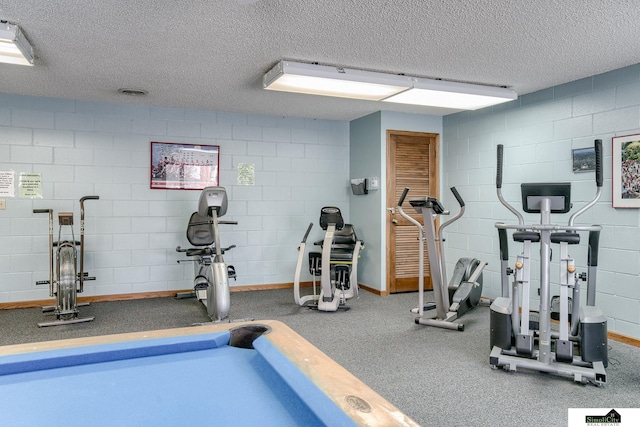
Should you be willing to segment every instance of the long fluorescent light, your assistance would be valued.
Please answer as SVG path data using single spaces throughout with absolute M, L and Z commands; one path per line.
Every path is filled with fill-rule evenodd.
M 411 78 L 404 76 L 396 75 L 349 69 L 311 64 L 307 64 L 288 61 L 281 61 L 266 74 L 263 79 L 263 88 L 270 90 L 329 96 L 378 101 L 403 91 L 411 87 Z
M 17 25 L 11 24 L 4 22 L 0 22 L 0 62 L 23 65 L 33 66 L 34 62 L 33 48 Z
M 477 109 L 517 99 L 516 91 L 506 88 L 398 75 L 287 61 L 280 61 L 263 77 L 263 88 L 270 90 L 378 101 L 469 110 Z
M 388 98 L 383 101 L 397 103 L 458 109 L 473 110 L 510 101 L 517 99 L 517 93 L 511 89 L 498 87 L 420 78 L 414 78 L 414 83 L 412 88 L 406 91 Z

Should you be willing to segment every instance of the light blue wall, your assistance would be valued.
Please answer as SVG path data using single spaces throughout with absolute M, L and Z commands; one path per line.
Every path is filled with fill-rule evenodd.
M 436 133 L 442 134 L 442 118 L 438 116 L 411 114 L 382 111 L 364 117 L 351 122 L 351 172 L 352 178 L 365 177 L 379 177 L 380 189 L 372 192 L 365 196 L 351 196 L 351 205 L 352 221 L 356 224 L 362 223 L 367 247 L 359 271 L 359 278 L 361 282 L 370 287 L 383 292 L 387 291 L 386 280 L 386 189 L 386 146 L 387 130 L 393 130 Z
M 102 103 L 0 94 L 0 171 L 15 171 L 16 182 L 20 172 L 42 173 L 43 199 L 17 198 L 6 197 L 6 210 L 0 210 L 0 302 L 48 299 L 48 290 L 34 282 L 48 278 L 48 230 L 46 216 L 32 214 L 33 208 L 52 208 L 56 211 L 75 211 L 77 223 L 79 213 L 78 200 L 81 196 L 97 194 L 101 200 L 86 203 L 86 270 L 97 277 L 96 281 L 86 282 L 85 295 L 99 295 L 184 289 L 192 287 L 192 265 L 177 264 L 176 245 L 186 246 L 185 230 L 189 216 L 196 208 L 199 191 L 149 190 L 150 141 L 220 145 L 220 181 L 227 189 L 230 201 L 226 219 L 239 221 L 237 226 L 221 226 L 222 245 L 237 244 L 224 258 L 235 265 L 239 277 L 231 286 L 292 283 L 297 255 L 296 249 L 309 222 L 317 223 L 321 206 L 338 205 L 349 219 L 349 122 L 262 116 Z M 255 164 L 255 186 L 237 185 L 237 163 Z M 322 236 L 317 225 L 310 241 Z
M 380 136 L 381 120 L 381 113 L 377 112 L 350 122 L 350 172 L 351 178 L 364 178 L 379 177 L 380 189 L 371 191 L 366 195 L 351 196 L 350 201 L 351 218 L 359 238 L 365 241 L 365 248 L 359 261 L 358 276 L 359 282 L 371 288 L 380 289 L 380 276 L 386 260 L 380 258 L 384 255 L 383 236 L 380 232 L 380 207 L 384 192 L 384 187 L 382 177 L 381 162 L 383 158 Z
M 503 194 L 512 205 L 521 206 L 519 188 L 520 182 L 569 181 L 573 183 L 572 196 L 574 211 L 593 198 L 595 192 L 594 173 L 572 173 L 571 149 L 592 147 L 594 139 L 602 139 L 604 147 L 604 191 L 599 203 L 592 209 L 577 219 L 576 224 L 602 224 L 596 303 L 608 318 L 609 330 L 640 339 L 640 211 L 636 209 L 612 209 L 611 177 L 612 173 L 612 136 L 640 133 L 640 64 L 628 67 L 526 95 L 514 102 L 478 111 L 461 113 L 444 117 L 443 146 L 442 150 L 444 181 L 447 187 L 455 185 L 467 202 L 467 213 L 448 233 L 447 255 L 450 262 L 462 256 L 476 256 L 490 262 L 485 274 L 485 296 L 498 297 L 500 287 L 498 245 L 494 224 L 498 221 L 513 221 L 515 217 L 498 202 L 495 186 L 496 145 L 505 145 L 505 160 Z M 571 255 L 577 260 L 579 270 L 584 271 L 587 257 L 585 245 L 571 248 Z M 552 264 L 551 281 L 558 283 L 557 255 Z M 552 220 L 566 225 L 568 215 L 559 215 Z M 519 249 L 512 245 L 510 252 L 512 265 Z M 447 190 L 443 195 L 445 205 L 454 201 Z M 527 222 L 540 221 L 538 216 L 529 214 L 524 217 Z M 554 284 L 551 295 L 559 294 Z M 537 292 L 531 296 L 537 299 Z

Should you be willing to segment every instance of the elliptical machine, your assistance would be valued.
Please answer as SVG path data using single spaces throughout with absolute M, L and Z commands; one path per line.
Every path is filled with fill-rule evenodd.
M 87 303 L 77 303 L 77 293 L 84 292 L 84 281 L 95 280 L 95 277 L 91 277 L 84 270 L 84 200 L 98 200 L 100 196 L 85 196 L 79 199 L 80 209 L 80 241 L 75 241 L 74 231 L 73 212 L 58 212 L 59 232 L 57 241 L 53 242 L 53 209 L 34 209 L 32 213 L 48 213 L 49 221 L 49 280 L 37 281 L 36 285 L 49 285 L 49 295 L 56 298 L 56 305 L 41 308 L 43 312 L 53 312 L 57 319 L 56 321 L 38 323 L 39 327 L 55 326 L 93 321 L 95 317 L 78 317 L 79 313 L 78 307 L 90 305 Z M 71 240 L 62 239 L 62 226 L 70 226 Z M 80 252 L 79 261 L 79 272 L 77 267 L 78 247 Z M 53 252 L 56 246 L 55 267 Z
M 339 208 L 335 207 L 322 207 L 319 223 L 321 227 L 325 232 L 324 240 L 314 243 L 321 246 L 322 252 L 309 252 L 309 270 L 313 280 L 313 294 L 301 296 L 300 289 L 300 277 L 303 264 L 307 238 L 314 224 L 310 223 L 300 245 L 294 280 L 294 299 L 296 304 L 323 311 L 336 311 L 340 308 L 347 310 L 346 301 L 358 293 L 357 266 L 360 251 L 364 246 L 364 242 L 358 239 L 352 224 L 345 224 Z M 316 277 L 320 277 L 320 294 L 316 294 Z
M 194 258 L 185 260 L 180 260 L 176 262 L 194 262 L 194 291 L 176 294 L 177 299 L 195 297 L 206 306 L 208 315 L 213 322 L 229 321 L 230 299 L 229 278 L 236 278 L 235 268 L 231 265 L 226 264 L 223 258 L 225 252 L 235 247 L 235 245 L 223 248 L 220 243 L 218 224 L 236 225 L 237 221 L 222 221 L 218 219 L 226 214 L 228 202 L 226 191 L 223 187 L 206 187 L 201 193 L 198 204 L 198 211 L 192 214 L 188 223 L 186 235 L 189 243 L 195 247 L 187 248 L 177 247 L 176 251 Z
M 602 140 L 595 140 L 596 168 L 596 195 L 590 202 L 572 215 L 566 225 L 551 224 L 551 214 L 568 213 L 572 206 L 570 199 L 571 183 L 521 183 L 523 212 L 540 214 L 540 224 L 525 225 L 522 215 L 501 196 L 502 179 L 503 146 L 498 144 L 496 188 L 499 201 L 517 217 L 518 224 L 495 223 L 499 233 L 502 276 L 502 297 L 496 298 L 491 306 L 490 323 L 490 364 L 492 368 L 502 367 L 506 370 L 516 371 L 518 367 L 573 377 L 575 382 L 593 381 L 597 386 L 606 383 L 607 351 L 607 319 L 595 305 L 595 295 L 598 246 L 601 225 L 574 226 L 575 219 L 596 204 L 601 194 L 603 181 L 602 170 Z M 551 244 L 560 244 L 559 273 L 560 297 L 555 299 L 559 305 L 558 332 L 552 332 L 552 299 L 550 295 L 550 274 Z M 531 246 L 535 243 L 540 245 L 539 311 L 531 311 L 530 290 Z M 569 245 L 580 244 L 580 231 L 589 231 L 588 275 L 577 273 L 573 258 L 568 253 Z M 508 267 L 507 230 L 513 230 L 513 240 L 523 244 L 523 253 L 518 256 L 514 270 Z M 580 300 L 580 280 L 587 280 L 586 306 L 582 306 Z M 511 298 L 509 298 L 508 276 L 514 274 Z
M 448 215 L 450 211 L 445 211 L 441 203 L 436 198 L 414 199 L 408 201 L 417 212 L 423 216 L 424 226 L 405 212 L 402 207 L 410 188 L 405 188 L 398 202 L 398 211 L 402 217 L 417 227 L 419 231 L 419 307 L 411 311 L 419 313 L 415 321 L 418 324 L 463 331 L 465 325 L 454 321 L 459 317 L 479 304 L 482 292 L 482 272 L 488 263 L 472 258 L 462 258 L 457 261 L 451 281 L 447 283 L 444 241 L 443 233 L 445 228 L 463 216 L 465 208 L 465 203 L 454 186 L 450 188 L 460 206 L 460 211 L 450 219 L 441 225 L 436 233 L 435 224 L 436 218 L 440 215 Z M 424 247 L 426 241 L 435 302 L 435 306 L 424 306 Z

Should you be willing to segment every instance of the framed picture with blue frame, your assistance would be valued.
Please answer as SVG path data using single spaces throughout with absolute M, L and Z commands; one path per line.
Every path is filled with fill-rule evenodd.
M 619 136 L 612 138 L 612 204 L 614 208 L 640 208 L 640 135 L 636 134 L 634 135 Z
M 216 145 L 204 145 L 156 142 L 151 142 L 150 189 L 171 189 L 200 190 L 206 187 L 219 185 L 219 157 L 220 147 Z

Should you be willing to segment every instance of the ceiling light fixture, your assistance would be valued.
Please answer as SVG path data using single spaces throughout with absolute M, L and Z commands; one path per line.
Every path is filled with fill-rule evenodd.
M 280 61 L 263 77 L 263 88 L 270 90 L 378 101 L 468 110 L 473 110 L 517 99 L 516 92 L 508 88 L 421 78 L 319 65 L 299 63 L 290 61 Z
M 0 21 L 0 62 L 30 66 L 34 66 L 34 59 L 33 48 L 28 41 L 18 26 L 4 21 Z
M 268 90 L 272 90 L 299 93 L 378 101 L 408 89 L 411 85 L 411 79 L 403 76 L 356 70 L 312 64 L 307 64 L 288 61 L 281 61 L 265 74 L 263 80 L 263 87 Z
M 468 110 L 474 110 L 518 99 L 516 92 L 507 88 L 439 80 L 420 78 L 413 78 L 413 88 L 383 100 L 388 102 Z

